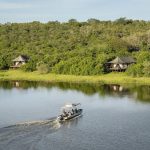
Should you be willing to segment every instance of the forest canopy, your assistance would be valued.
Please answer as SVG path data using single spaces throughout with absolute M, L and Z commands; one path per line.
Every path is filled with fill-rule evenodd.
M 50 72 L 62 74 L 89 75 L 96 75 L 106 73 L 105 67 L 105 63 L 113 59 L 117 56 L 131 56 L 137 60 L 137 64 L 131 66 L 127 71 L 129 75 L 138 76 L 136 71 L 133 74 L 132 70 L 138 70 L 137 68 L 144 68 L 139 75 L 142 76 L 144 75 L 149 76 L 150 74 L 149 70 L 150 64 L 150 21 L 134 20 L 124 18 L 120 18 L 114 21 L 102 21 L 95 19 L 90 19 L 85 22 L 79 22 L 75 19 L 71 19 L 67 22 L 63 23 L 56 21 L 51 21 L 47 23 L 41 23 L 36 21 L 28 23 L 12 23 L 0 24 L 0 69 L 8 69 L 12 64 L 12 60 L 20 55 L 27 55 L 30 59 L 29 63 L 23 66 L 23 70 L 28 71 L 33 71 L 37 69 L 37 64 L 42 63 L 42 64 L 39 68 L 42 66 Z

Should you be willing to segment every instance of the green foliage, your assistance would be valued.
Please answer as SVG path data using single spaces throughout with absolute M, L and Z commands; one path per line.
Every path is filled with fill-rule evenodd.
M 138 53 L 136 57 L 137 59 L 138 64 L 139 63 L 143 63 L 145 61 L 150 61 L 150 51 L 142 51 Z
M 96 75 L 106 73 L 105 66 L 104 68 L 106 62 L 117 56 L 134 56 L 137 60 L 137 65 L 140 64 L 144 65 L 144 61 L 150 61 L 150 22 L 147 21 L 131 20 L 124 18 L 120 18 L 115 21 L 102 21 L 95 19 L 91 18 L 86 22 L 79 22 L 75 19 L 71 19 L 66 23 L 61 23 L 57 21 L 54 22 L 42 23 L 36 21 L 29 23 L 9 23 L 0 25 L 0 69 L 6 69 L 13 64 L 12 63 L 11 60 L 17 57 L 21 54 L 26 55 L 30 57 L 30 61 L 25 65 L 20 68 L 26 71 L 32 71 L 36 70 L 36 63 L 43 61 L 45 66 L 39 67 L 44 68 L 50 68 L 50 71 L 61 74 L 89 75 Z
M 21 66 L 21 70 L 22 70 L 26 72 L 31 72 L 36 70 L 36 65 L 35 61 L 31 60 L 26 64 Z
M 49 72 L 49 68 L 48 65 L 42 62 L 41 62 L 37 64 L 37 71 L 41 74 L 47 74 Z
M 126 72 L 128 73 L 126 74 L 133 76 L 134 77 L 138 77 L 145 76 L 150 77 L 150 61 L 145 61 L 142 63 L 140 63 L 132 65 L 128 68 Z
M 97 23 L 101 22 L 99 20 L 92 18 L 90 19 L 88 19 L 87 22 L 91 24 Z
M 143 76 L 143 65 L 141 64 L 136 64 L 132 65 L 128 68 L 126 72 L 127 72 L 127 74 L 132 76 L 135 77 L 139 77 Z
M 145 61 L 143 64 L 143 72 L 145 76 L 150 77 L 150 61 Z
M 90 57 L 87 57 L 81 58 L 76 57 L 74 58 L 69 59 L 69 61 L 62 61 L 54 66 L 52 70 L 52 72 L 59 74 L 63 74 L 80 75 L 94 75 L 103 74 L 104 72 L 104 63 L 103 59 L 100 59 L 103 57 L 98 57 L 98 58 L 94 60 Z
M 0 70 L 4 69 L 3 70 L 10 68 L 9 67 L 9 66 L 7 61 L 5 57 L 4 56 L 0 56 Z
M 76 23 L 78 21 L 75 19 L 71 19 L 67 22 L 72 23 Z
M 124 18 L 126 17 L 122 17 L 118 19 L 115 21 L 117 23 L 126 25 L 127 24 L 133 23 L 133 20 L 129 19 Z

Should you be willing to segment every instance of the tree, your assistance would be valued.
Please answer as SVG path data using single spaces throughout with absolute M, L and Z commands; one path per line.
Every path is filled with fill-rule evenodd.
M 77 23 L 77 20 L 75 19 L 71 19 L 67 22 L 72 23 Z
M 92 18 L 90 19 L 89 19 L 86 21 L 90 24 L 99 23 L 100 21 L 96 19 Z
M 126 19 L 126 17 L 122 17 L 114 21 L 119 24 L 124 24 L 124 25 L 128 24 L 133 23 L 133 20 L 129 19 Z

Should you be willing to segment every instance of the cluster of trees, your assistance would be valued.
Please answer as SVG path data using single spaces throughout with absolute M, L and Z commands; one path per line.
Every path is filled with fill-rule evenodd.
M 127 71 L 127 74 L 132 76 L 134 77 L 138 77 L 145 76 L 150 77 L 150 52 L 148 51 L 141 51 L 141 52 L 136 54 L 137 62 L 136 64 L 130 66 Z
M 137 64 L 130 67 L 127 73 L 138 77 L 137 73 L 131 71 L 136 70 L 142 66 L 142 76 L 149 66 L 149 58 L 145 60 L 145 54 L 148 58 L 150 55 L 150 22 L 147 21 L 131 20 L 125 18 L 121 18 L 114 21 L 102 21 L 94 19 L 90 19 L 85 22 L 79 22 L 74 19 L 72 19 L 65 23 L 61 23 L 57 21 L 53 22 L 43 23 L 38 22 L 24 23 L 12 23 L 0 24 L 0 69 L 8 69 L 11 64 L 12 64 L 11 60 L 21 54 L 26 55 L 30 57 L 30 62 L 21 68 L 26 71 L 31 71 L 38 70 L 42 73 L 52 72 L 62 74 L 89 75 L 93 75 L 102 74 L 106 72 L 105 67 L 105 63 L 109 61 L 117 56 L 132 56 L 138 60 Z

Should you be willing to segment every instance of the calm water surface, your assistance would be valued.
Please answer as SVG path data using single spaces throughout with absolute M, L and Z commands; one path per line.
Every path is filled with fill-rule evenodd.
M 0 82 L 0 150 L 74 150 L 150 150 L 150 86 L 126 85 L 122 86 L 118 85 L 82 84 L 50 83 L 28 82 Z M 83 116 L 79 118 L 67 122 L 63 124 L 59 124 L 54 118 L 59 114 L 60 107 L 68 102 L 80 102 L 84 110 Z

